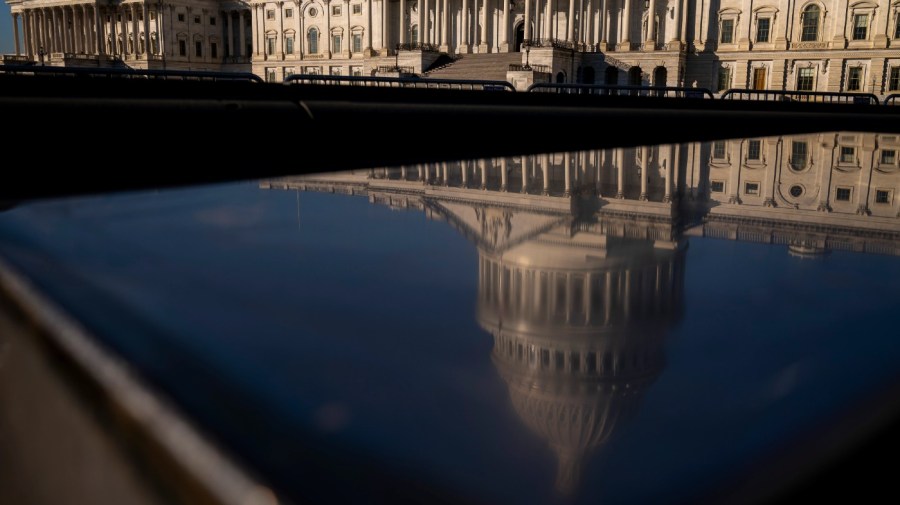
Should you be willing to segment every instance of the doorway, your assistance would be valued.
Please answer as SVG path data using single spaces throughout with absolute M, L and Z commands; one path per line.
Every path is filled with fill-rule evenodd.
M 767 69 L 764 67 L 754 68 L 753 77 L 752 89 L 757 90 L 763 90 L 767 88 Z
M 514 46 L 513 52 L 521 52 L 524 41 L 524 22 L 522 22 L 517 25 L 515 29 Z

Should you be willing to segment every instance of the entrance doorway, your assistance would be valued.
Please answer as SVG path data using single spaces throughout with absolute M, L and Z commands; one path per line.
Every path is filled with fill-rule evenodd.
M 662 87 L 666 86 L 667 82 L 667 70 L 664 66 L 659 66 L 654 70 L 653 86 Z
M 513 52 L 521 52 L 521 48 L 524 41 L 524 23 L 520 23 L 516 26 L 515 31 L 514 45 Z
M 753 74 L 753 78 L 752 89 L 759 90 L 763 90 L 767 88 L 767 70 L 764 66 L 759 68 L 755 68 Z
M 642 85 L 642 69 L 638 66 L 634 66 L 629 71 L 629 77 L 628 84 L 634 86 L 638 86 Z
M 615 67 L 607 67 L 605 73 L 604 84 L 609 85 L 617 85 L 619 77 L 619 70 Z

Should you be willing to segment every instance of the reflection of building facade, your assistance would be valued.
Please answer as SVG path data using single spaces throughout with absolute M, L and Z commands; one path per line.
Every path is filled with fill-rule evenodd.
M 126 65 L 135 67 L 246 70 L 277 81 L 292 73 L 367 75 L 399 65 L 418 73 L 450 62 L 446 55 L 471 55 L 449 66 L 464 70 L 470 62 L 478 62 L 469 78 L 503 77 L 512 80 L 674 85 L 697 85 L 713 89 L 734 88 L 799 89 L 885 93 L 900 90 L 900 3 L 894 0 L 812 0 L 804 2 L 773 0 L 760 4 L 742 0 L 711 2 L 704 0 L 592 0 L 344 0 L 244 1 L 190 0 L 96 1 L 6 0 L 12 9 L 16 53 L 21 60 L 44 60 L 53 65 Z M 527 40 L 531 46 L 530 53 L 501 58 L 483 55 L 519 52 Z M 529 62 L 541 71 L 510 70 L 506 67 Z

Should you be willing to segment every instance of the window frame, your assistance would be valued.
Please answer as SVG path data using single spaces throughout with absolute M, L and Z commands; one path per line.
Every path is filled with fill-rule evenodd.
M 892 203 L 893 191 L 889 189 L 882 189 L 876 188 L 874 198 L 874 203 L 880 205 L 891 205 Z M 882 195 L 885 195 L 882 202 Z
M 734 44 L 735 19 L 731 17 L 721 18 L 719 25 L 719 44 Z M 725 28 L 727 22 L 730 26 L 730 30 L 726 31 Z M 725 40 L 727 35 L 728 40 Z
M 870 21 L 870 16 L 868 12 L 854 12 L 852 16 L 851 36 L 851 40 L 857 41 L 864 40 L 868 40 Z M 858 24 L 858 19 L 865 18 L 865 26 L 861 27 Z
M 760 183 L 756 181 L 748 181 L 744 183 L 744 194 L 749 195 L 756 196 L 760 196 Z M 752 190 L 751 188 L 752 185 Z
M 839 148 L 839 155 L 838 160 L 839 164 L 846 165 L 851 165 L 856 163 L 856 146 L 848 146 L 840 145 Z
M 768 15 L 757 17 L 757 21 L 755 37 L 755 42 L 760 43 L 767 43 L 771 42 L 771 38 L 772 24 L 773 16 Z M 765 21 L 767 25 L 766 28 L 766 39 L 760 39 L 760 22 Z
M 795 89 L 798 91 L 814 91 L 816 86 L 816 68 L 811 66 L 807 67 L 801 67 L 797 69 L 797 76 L 795 84 Z M 801 87 L 801 82 L 804 82 L 808 76 L 810 82 L 808 87 L 805 86 Z M 803 75 L 808 72 L 809 76 Z
M 819 42 L 820 40 L 822 27 L 822 9 L 817 3 L 811 3 L 802 9 L 800 19 L 800 42 Z M 807 20 L 813 19 L 811 15 L 815 10 L 815 25 L 811 27 L 813 30 L 808 30 Z
M 900 64 L 889 67 L 888 74 L 888 91 L 900 91 Z
M 835 188 L 834 201 L 847 202 L 851 202 L 853 195 L 853 187 L 839 186 Z M 841 198 L 841 192 L 846 192 L 846 198 Z
M 788 163 L 790 169 L 796 172 L 802 172 L 808 168 L 810 160 L 809 142 L 805 140 L 791 140 L 791 151 Z M 796 148 L 801 145 L 803 145 L 802 162 L 797 160 L 796 157 L 800 154 Z
M 747 158 L 746 158 L 748 162 L 762 162 L 762 140 L 756 139 L 749 139 L 747 147 Z M 755 145 L 756 157 L 750 157 L 754 150 Z
M 848 66 L 847 72 L 846 85 L 845 87 L 846 91 L 858 92 L 862 91 L 864 79 L 864 68 L 860 65 L 856 65 L 854 66 Z
M 354 15 L 362 15 L 362 4 L 360 3 L 356 3 L 351 5 L 351 13 Z
M 718 180 L 711 180 L 709 188 L 710 188 L 710 193 L 720 193 L 724 194 L 726 189 L 726 185 L 724 181 Z M 719 189 L 715 189 L 718 185 Z

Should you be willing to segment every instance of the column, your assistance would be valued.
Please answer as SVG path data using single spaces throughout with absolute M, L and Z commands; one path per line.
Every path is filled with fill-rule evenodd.
M 145 0 L 141 6 L 141 10 L 143 18 L 144 51 L 144 54 L 148 55 L 152 53 L 152 44 L 150 28 L 149 17 L 149 7 L 147 3 L 148 0 Z
M 372 16 L 373 0 L 367 0 L 367 24 L 365 28 L 366 32 L 366 37 L 365 56 L 372 56 L 373 54 L 372 34 L 373 28 L 373 14 Z
M 532 39 L 532 22 L 531 18 L 532 4 L 532 0 L 525 0 L 524 26 L 524 38 L 526 42 L 530 42 Z
M 14 31 L 15 43 L 15 52 L 16 56 L 20 56 L 21 54 L 20 42 L 19 37 L 20 37 L 18 24 L 19 14 L 17 13 L 12 13 L 12 19 Z
M 623 14 L 623 28 L 620 42 L 624 44 L 623 49 L 626 50 L 630 50 L 630 36 L 631 14 L 631 0 L 625 0 L 625 4 Z M 623 50 L 617 47 L 616 50 Z
M 675 22 L 675 32 L 673 35 L 672 41 L 680 40 L 683 32 L 681 28 L 682 20 L 682 0 L 676 0 L 674 7 L 674 17 L 673 21 Z
M 775 187 L 775 182 L 779 141 L 777 138 L 771 138 L 761 141 L 768 154 L 766 157 L 769 161 L 766 166 L 765 176 L 762 187 L 764 198 L 763 206 L 768 207 L 775 207 L 774 193 Z
M 447 164 L 448 163 L 445 162 L 441 163 L 441 168 L 442 185 L 447 187 L 449 183 L 448 172 Z
M 449 23 L 450 17 L 449 4 L 450 0 L 443 0 L 443 8 L 441 34 L 441 50 L 447 52 L 450 50 L 448 33 L 449 31 Z
M 73 52 L 78 53 L 84 53 L 84 42 L 83 17 L 82 10 L 83 6 L 80 4 L 72 5 L 72 14 L 73 24 L 72 28 L 73 46 Z
M 238 13 L 239 41 L 238 45 L 239 49 L 238 54 L 243 58 L 247 56 L 246 51 L 245 24 L 244 19 L 246 12 L 239 9 Z M 306 39 L 305 38 L 303 33 L 299 33 L 298 37 L 301 42 Z M 299 11 L 298 16 L 299 18 Z M 251 27 L 252 30 L 252 24 Z
M 460 170 L 461 176 L 461 183 L 463 188 L 468 188 L 468 161 L 463 161 L 459 163 Z
M 417 34 L 417 40 L 411 42 L 419 43 L 419 46 L 424 43 L 425 37 L 425 33 L 426 29 L 425 25 L 424 0 L 417 0 L 417 23 L 418 27 Z
M 575 41 L 574 34 L 575 22 L 574 24 L 575 6 L 575 0 L 569 0 L 569 9 L 567 17 L 567 40 L 572 43 L 576 42 Z
M 615 151 L 616 152 L 615 159 L 617 167 L 617 188 L 616 199 L 624 199 L 624 149 L 620 148 Z
M 461 23 L 462 28 L 461 31 L 461 38 L 459 50 L 460 53 L 469 53 L 469 40 L 468 36 L 469 34 L 468 11 L 469 0 L 462 0 Z
M 399 39 L 399 43 L 402 44 L 406 43 L 406 27 L 404 22 L 405 18 L 406 2 L 405 0 L 400 0 L 398 18 L 399 16 L 399 26 L 398 31 Z
M 251 35 L 253 42 L 255 56 L 260 56 L 260 46 L 258 36 L 258 19 L 259 15 L 258 11 L 259 9 L 259 5 L 252 5 L 251 8 Z M 323 14 L 327 16 L 327 12 Z M 242 28 L 244 23 L 241 23 Z
M 544 0 L 545 2 L 544 24 L 544 28 L 543 39 L 549 39 L 553 38 L 553 34 L 551 30 L 552 14 L 552 0 Z
M 542 194 L 545 195 L 549 195 L 549 168 L 550 162 L 548 153 L 541 156 L 541 165 L 543 181 Z
M 508 169 L 507 164 L 508 160 L 507 157 L 503 157 L 500 159 L 501 177 L 501 186 L 500 190 L 503 192 L 507 192 L 508 180 L 508 172 L 507 174 Z
M 656 38 L 655 16 L 656 10 L 656 0 L 649 0 L 648 21 L 647 41 L 645 41 L 649 45 L 645 47 L 649 50 L 655 50 Z
M 509 35 L 510 29 L 509 22 L 510 0 L 503 0 L 503 9 L 501 19 L 501 26 L 499 29 L 500 52 L 510 52 L 511 49 L 509 43 Z M 514 48 L 513 51 L 517 48 Z
M 276 9 L 278 28 L 278 32 L 276 42 L 276 49 L 279 61 L 283 61 L 285 56 L 284 53 L 284 30 L 283 21 L 284 17 L 283 12 L 283 2 L 276 2 Z M 330 33 L 327 39 L 330 44 Z M 349 17 L 349 11 L 345 14 Z
M 479 53 L 487 53 L 489 49 L 488 38 L 488 6 L 489 0 L 482 0 L 480 39 Z
M 226 10 L 223 14 L 224 22 L 224 35 L 223 55 L 227 58 L 233 56 L 233 38 L 231 28 L 231 12 Z M 295 14 L 299 19 L 299 13 Z
M 123 8 L 121 13 L 119 14 L 122 44 L 121 54 L 124 56 L 128 53 L 127 48 L 128 29 L 127 24 L 127 17 L 125 9 Z M 187 20 L 190 21 L 190 19 Z
M 101 21 L 100 9 L 96 6 L 92 6 L 94 12 L 95 24 L 95 38 L 97 46 L 97 52 L 99 55 L 103 55 L 106 53 L 104 41 L 104 29 L 103 24 Z
M 350 0 L 344 0 L 344 11 L 346 14 L 346 24 L 344 38 L 344 44 L 342 48 L 342 51 L 345 58 L 351 58 L 352 49 L 351 44 L 352 37 L 351 36 L 351 13 Z
M 132 19 L 132 27 L 131 25 L 132 34 L 133 54 L 137 56 L 140 52 L 140 48 L 139 44 L 140 40 L 138 26 L 137 4 L 134 3 L 130 4 L 130 8 Z
M 681 195 L 681 186 L 679 185 L 681 165 L 680 163 L 681 153 L 681 144 L 675 144 L 674 149 L 673 170 L 672 179 L 673 189 L 674 195 L 679 199 Z
M 33 40 L 33 34 L 31 28 L 31 22 L 32 16 L 28 10 L 23 10 L 22 15 L 23 38 L 24 50 L 25 55 L 31 58 L 33 54 L 32 48 Z
M 672 178 L 673 162 L 675 155 L 675 145 L 668 145 L 669 155 L 666 163 L 664 179 L 665 183 L 663 202 L 671 202 Z
M 389 36 L 388 32 L 389 26 L 389 0 L 381 0 L 382 6 L 382 31 L 381 35 L 382 41 L 381 48 L 382 46 L 382 54 L 383 56 L 388 54 L 389 42 Z
M 528 175 L 527 171 L 528 165 L 528 161 L 530 157 L 522 156 L 521 159 L 521 170 L 522 182 L 521 193 L 527 193 L 528 179 Z
M 487 164 L 486 160 L 482 159 L 479 162 L 479 167 L 481 171 L 481 183 L 480 190 L 487 190 L 487 178 L 486 174 Z
M 117 12 L 114 7 L 109 9 L 110 23 L 110 34 L 109 36 L 111 40 L 110 49 L 110 55 L 115 56 L 119 53 L 117 41 L 117 21 L 116 23 Z
M 641 177 L 640 181 L 641 185 L 641 191 L 639 199 L 641 201 L 648 201 L 647 189 L 648 173 L 650 164 L 649 163 L 650 148 L 648 146 L 644 146 L 640 148 L 641 150 Z
M 569 152 L 564 152 L 564 196 L 570 196 L 571 192 L 571 158 Z

